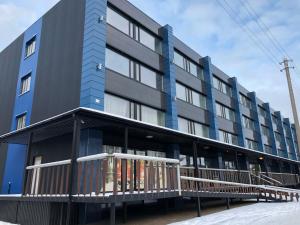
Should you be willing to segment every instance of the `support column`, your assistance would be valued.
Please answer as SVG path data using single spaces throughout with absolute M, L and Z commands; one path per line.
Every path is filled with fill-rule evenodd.
M 116 205 L 115 203 L 111 203 L 110 206 L 110 225 L 115 225 L 116 223 Z
M 264 146 L 263 142 L 262 129 L 260 123 L 260 119 L 259 115 L 257 99 L 256 94 L 255 92 L 251 92 L 250 95 L 251 100 L 253 103 L 253 110 L 255 114 L 255 129 L 257 134 L 257 138 L 256 140 L 258 141 L 259 151 L 264 152 Z
M 74 213 L 74 207 L 72 201 L 72 196 L 74 192 L 74 188 L 76 183 L 76 175 L 75 177 L 77 166 L 77 157 L 79 153 L 80 145 L 81 122 L 80 118 L 76 115 L 74 115 L 73 130 L 72 146 L 71 155 L 71 160 L 69 176 L 69 181 L 68 188 L 69 192 L 68 199 L 68 205 L 66 219 L 66 224 L 71 225 L 73 225 Z
M 204 79 L 206 83 L 207 97 L 207 108 L 209 112 L 208 117 L 209 115 L 210 131 L 210 138 L 212 139 L 219 140 L 219 128 L 216 111 L 215 97 L 214 93 L 213 82 L 213 70 L 212 68 L 213 66 L 211 62 L 211 59 L 208 55 L 200 60 L 202 62 L 204 69 Z
M 195 142 L 193 142 L 193 164 L 195 168 L 195 172 L 194 173 L 196 178 L 199 178 L 199 175 L 198 160 L 197 143 Z M 197 216 L 200 217 L 201 215 L 201 201 L 200 197 L 195 198 L 198 200 L 196 200 L 197 206 Z M 197 188 L 199 187 L 197 182 Z
M 236 77 L 233 77 L 229 79 L 232 86 L 233 93 L 233 97 L 235 100 L 236 122 L 238 125 L 238 136 L 239 146 L 245 147 L 245 138 L 243 125 L 242 120 L 242 114 L 241 105 L 239 102 L 239 97 L 240 93 L 239 89 L 239 85 Z
M 277 156 L 278 155 L 277 148 L 276 144 L 274 131 L 272 122 L 272 118 L 271 111 L 269 103 L 264 103 L 263 105 L 266 110 L 267 114 L 267 119 L 270 133 L 270 137 L 269 138 L 271 139 L 272 147 L 272 154 Z

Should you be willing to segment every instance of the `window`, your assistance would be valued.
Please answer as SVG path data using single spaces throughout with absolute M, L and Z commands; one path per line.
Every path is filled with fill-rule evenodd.
M 106 49 L 106 67 L 125 76 L 129 77 L 129 59 L 109 49 Z
M 25 53 L 25 57 L 28 57 L 34 53 L 36 48 L 36 37 L 33 38 L 26 43 Z
M 162 47 L 161 40 L 160 40 L 153 35 L 151 34 L 147 31 L 131 21 L 110 8 L 108 6 L 107 11 L 107 23 L 108 23 L 122 32 L 139 42 L 154 51 L 155 51 L 160 54 L 162 53 Z
M 191 133 L 191 130 L 189 125 L 189 121 L 180 117 L 178 117 L 178 127 L 179 131 L 187 133 Z
M 272 119 L 274 130 L 277 130 L 278 131 L 281 125 L 280 123 L 282 123 L 280 121 L 276 116 L 272 115 Z
M 280 133 L 276 132 L 274 132 L 275 134 L 275 140 L 280 144 L 282 140 L 282 137 Z
M 141 83 L 143 83 L 151 87 L 156 88 L 157 88 L 157 73 L 143 66 L 141 66 L 140 69 L 140 79 Z
M 265 151 L 266 153 L 271 154 L 273 153 L 273 149 L 272 146 L 266 145 L 264 145 Z
M 160 55 L 162 50 L 161 41 L 156 38 L 152 35 L 143 29 L 141 28 L 139 29 L 140 39 L 140 43 L 141 43 L 152 50 L 158 52 Z
M 129 21 L 119 14 L 113 10 L 109 8 L 107 8 L 107 21 L 108 23 L 124 33 L 128 35 L 129 35 Z
M 130 102 L 121 98 L 109 94 L 105 94 L 105 101 L 104 111 L 121 116 L 128 117 L 129 119 L 130 115 Z
M 203 95 L 184 86 L 178 83 L 176 83 L 176 92 L 177 98 L 187 102 L 201 108 L 205 109 L 207 108 L 206 97 Z
M 232 169 L 230 170 L 235 169 L 236 169 L 234 161 L 228 161 L 226 160 L 224 161 L 225 169 Z
M 232 96 L 232 88 L 227 84 L 221 80 L 215 77 L 213 77 L 213 84 L 215 89 L 216 87 L 216 89 L 230 97 Z
M 23 115 L 17 116 L 16 120 L 17 118 L 17 125 L 16 130 L 18 130 L 26 127 L 26 114 L 21 114 Z
M 278 149 L 278 156 L 282 157 L 286 157 L 286 152 L 284 150 L 280 149 Z
M 209 135 L 209 127 L 205 125 L 201 124 L 195 122 L 194 125 L 194 127 L 195 135 L 203 137 L 207 137 L 208 139 Z
M 250 149 L 257 150 L 258 150 L 258 143 L 255 141 L 248 139 L 246 139 L 246 147 Z
M 244 106 L 250 109 L 252 109 L 252 104 L 250 99 L 244 95 L 240 93 L 239 97 L 240 99 L 240 103 Z
M 259 115 L 263 117 L 264 118 L 268 117 L 267 116 L 267 113 L 265 109 L 260 106 L 258 106 Z
M 104 111 L 107 112 L 121 116 L 122 116 L 133 119 L 142 121 L 156 125 L 163 126 L 165 126 L 165 113 L 159 110 L 148 107 L 137 103 L 131 102 L 122 98 L 114 96 L 109 94 L 105 94 L 105 104 Z
M 220 141 L 231 144 L 238 145 L 238 139 L 237 135 L 231 134 L 231 133 L 220 130 L 219 131 L 219 135 Z
M 174 64 L 175 64 L 189 73 L 199 78 L 200 79 L 204 80 L 203 69 L 199 66 L 194 63 L 179 53 L 180 52 L 174 51 Z
M 135 61 L 133 61 L 109 49 L 106 49 L 106 67 L 111 70 L 142 83 L 159 90 L 163 90 L 163 76 L 148 68 L 142 65 Z
M 242 117 L 243 126 L 246 128 L 253 130 L 255 130 L 255 124 L 253 120 L 245 116 Z
M 144 123 L 145 122 L 161 126 L 165 126 L 165 120 L 164 113 L 158 110 L 145 106 L 141 106 L 141 119 Z
M 30 89 L 31 78 L 31 74 L 29 74 L 27 75 L 22 78 L 21 79 L 20 95 L 21 95 L 29 91 Z
M 179 131 L 192 134 L 203 137 L 209 137 L 209 127 L 205 125 L 189 120 L 179 117 L 178 118 L 178 127 Z
M 218 103 L 216 103 L 216 108 L 217 116 L 221 117 L 228 120 L 235 122 L 235 112 L 231 109 L 225 106 Z
M 269 137 L 270 135 L 270 131 L 268 127 L 261 125 L 262 133 L 264 136 Z

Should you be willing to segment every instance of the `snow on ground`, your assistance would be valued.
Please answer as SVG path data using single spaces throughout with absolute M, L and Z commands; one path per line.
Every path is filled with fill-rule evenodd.
M 13 225 L 13 224 L 5 222 L 1 222 L 0 220 L 0 225 Z
M 212 214 L 198 218 L 193 219 L 181 222 L 170 224 L 171 225 L 254 225 L 300 225 L 299 215 L 300 217 L 300 203 L 294 202 L 290 202 L 288 203 L 259 203 L 251 205 L 236 208 Z

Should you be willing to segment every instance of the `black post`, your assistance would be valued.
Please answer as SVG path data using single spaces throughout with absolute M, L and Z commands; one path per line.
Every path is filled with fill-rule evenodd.
M 111 203 L 110 206 L 110 225 L 115 225 L 116 223 L 116 217 L 115 212 L 116 214 L 115 210 L 116 211 L 115 203 Z
M 199 175 L 198 160 L 197 143 L 194 140 L 193 145 L 193 164 L 195 168 L 194 174 L 196 178 L 199 178 Z M 197 216 L 200 217 L 201 215 L 201 202 L 200 197 L 197 197 Z M 199 183 L 197 183 L 196 187 L 199 188 Z
M 127 221 L 127 204 L 125 201 L 123 204 L 123 223 L 126 223 Z
M 238 160 L 238 153 L 236 150 L 235 154 L 236 164 L 236 168 L 238 171 L 238 183 L 241 183 L 240 174 L 240 168 Z
M 128 151 L 128 129 L 126 126 L 124 133 L 124 148 L 122 149 L 122 153 L 125 153 L 125 155 Z
M 23 181 L 22 194 L 25 195 L 26 189 L 26 184 L 28 176 L 28 172 L 26 168 L 26 167 L 31 165 L 30 164 L 31 158 L 30 160 L 31 154 L 31 150 L 33 137 L 33 133 L 31 132 L 29 135 L 27 147 L 27 152 L 26 159 L 25 163 L 26 162 L 24 170 Z
M 226 198 L 226 205 L 227 209 L 230 209 L 230 199 L 228 198 Z
M 69 188 L 68 209 L 67 207 L 66 224 L 68 225 L 72 225 L 73 223 L 73 206 L 72 202 L 73 186 L 74 181 L 75 177 L 74 175 L 75 173 L 77 162 L 77 155 L 79 151 L 80 143 L 80 137 L 81 123 L 80 119 L 77 115 L 73 115 L 74 120 L 73 123 L 73 136 L 72 141 L 71 160 L 69 176 L 69 185 L 68 183 Z

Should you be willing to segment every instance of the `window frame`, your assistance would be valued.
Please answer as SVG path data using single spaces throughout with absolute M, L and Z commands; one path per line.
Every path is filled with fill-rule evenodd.
M 25 43 L 25 59 L 28 58 L 36 52 L 36 43 L 37 39 L 36 35 L 34 36 L 29 40 Z M 31 49 L 30 53 L 29 50 L 29 49 Z

